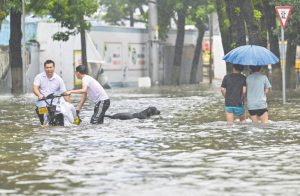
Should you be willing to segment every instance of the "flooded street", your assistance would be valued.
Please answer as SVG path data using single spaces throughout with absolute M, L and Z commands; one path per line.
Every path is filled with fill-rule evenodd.
M 93 106 L 88 101 L 81 113 L 83 123 L 78 126 L 68 127 L 53 127 L 41 128 L 34 110 L 35 97 L 31 95 L 20 97 L 0 96 L 0 195 L 79 195 L 144 196 L 161 195 L 165 196 L 200 195 L 294 195 L 300 194 L 300 96 L 295 94 L 288 97 L 288 104 L 283 106 L 280 93 L 272 92 L 269 101 L 269 114 L 271 121 L 268 125 L 255 125 L 249 122 L 242 124 L 227 125 L 225 121 L 222 97 L 218 87 L 211 87 L 204 85 L 200 85 L 173 87 L 156 87 L 149 89 L 112 89 L 107 91 L 111 98 L 111 105 L 106 114 L 125 112 L 133 113 L 141 111 L 150 106 L 155 106 L 161 111 L 161 115 L 144 120 L 135 119 L 123 121 L 106 118 L 103 125 L 90 125 L 89 122 Z M 74 96 L 75 106 L 78 102 L 78 97 Z

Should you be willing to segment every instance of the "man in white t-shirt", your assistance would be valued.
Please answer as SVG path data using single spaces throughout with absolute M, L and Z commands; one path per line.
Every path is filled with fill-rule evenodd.
M 79 112 L 85 102 L 87 97 L 95 104 L 94 109 L 94 114 L 92 115 L 90 123 L 95 124 L 102 124 L 104 120 L 105 111 L 106 112 L 110 105 L 110 100 L 107 94 L 104 89 L 99 83 L 99 82 L 90 76 L 86 74 L 86 68 L 84 65 L 80 65 L 76 67 L 76 76 L 77 78 L 82 80 L 82 88 L 80 89 L 67 91 L 67 94 L 82 94 L 81 100 L 76 109 Z
M 44 72 L 43 72 L 39 74 L 35 77 L 32 89 L 33 92 L 38 98 L 40 100 L 47 97 L 49 95 L 54 93 L 55 94 L 65 94 L 66 90 L 65 84 L 64 83 L 61 77 L 55 73 L 54 72 L 55 68 L 55 64 L 54 61 L 50 60 L 46 60 L 44 63 Z M 41 123 L 42 125 L 44 121 L 44 116 L 37 113 Z M 71 101 L 69 96 L 64 96 L 65 100 L 70 103 Z

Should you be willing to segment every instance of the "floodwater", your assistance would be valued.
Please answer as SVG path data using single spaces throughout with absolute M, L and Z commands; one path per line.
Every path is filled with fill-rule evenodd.
M 223 100 L 218 87 L 203 85 L 193 85 L 176 87 L 158 87 L 147 89 L 116 89 L 108 90 L 111 100 L 111 106 L 106 114 L 122 112 L 136 112 L 144 110 L 149 106 L 155 106 L 161 111 L 161 115 L 144 120 L 135 119 L 126 121 L 106 119 L 103 125 L 92 125 L 88 123 L 91 115 L 93 106 L 87 103 L 80 115 L 84 122 L 80 126 L 68 127 L 55 127 L 41 128 L 34 112 L 34 96 L 28 95 L 20 97 L 0 96 L 0 195 L 83 195 L 144 196 L 161 195 L 165 196 L 200 195 L 300 195 L 300 96 L 296 93 L 288 96 L 288 104 L 282 106 L 280 93 L 273 92 L 269 100 L 270 116 L 271 122 L 267 125 L 256 125 L 251 123 L 228 125 L 224 122 Z M 78 102 L 76 95 L 73 99 Z

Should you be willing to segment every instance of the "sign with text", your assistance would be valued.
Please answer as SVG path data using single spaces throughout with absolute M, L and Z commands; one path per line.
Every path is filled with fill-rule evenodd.
M 288 21 L 288 18 L 291 12 L 292 8 L 292 6 L 275 6 L 275 9 L 278 16 L 280 20 L 281 26 L 282 24 L 282 26 L 284 30 Z
M 132 69 L 144 69 L 146 65 L 146 45 L 144 44 L 129 44 L 128 48 L 129 60 L 129 68 Z
M 106 63 L 105 66 L 106 69 L 122 69 L 122 43 L 118 42 L 114 43 L 110 42 L 105 42 L 104 47 L 104 59 Z

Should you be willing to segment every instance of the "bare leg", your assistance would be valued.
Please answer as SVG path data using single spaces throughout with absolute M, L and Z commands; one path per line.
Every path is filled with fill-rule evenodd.
M 234 121 L 234 114 L 233 113 L 225 112 L 226 116 L 226 119 L 227 123 L 232 124 Z
M 268 112 L 265 112 L 264 114 L 259 117 L 260 121 L 263 123 L 268 123 Z
M 239 118 L 241 123 L 245 122 L 246 116 L 246 112 L 241 116 Z
M 253 123 L 258 123 L 258 117 L 255 115 L 251 116 L 253 115 L 250 116 Z

